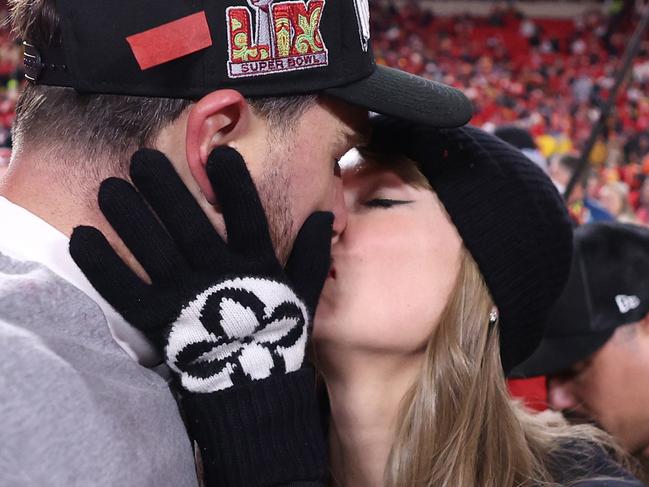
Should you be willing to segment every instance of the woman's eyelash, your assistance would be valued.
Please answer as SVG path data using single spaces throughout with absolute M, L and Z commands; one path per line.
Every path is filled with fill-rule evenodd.
M 375 208 L 389 208 L 394 206 L 406 204 L 411 203 L 411 201 L 401 200 L 397 200 L 381 198 L 377 198 L 366 201 L 364 204 L 365 206 Z

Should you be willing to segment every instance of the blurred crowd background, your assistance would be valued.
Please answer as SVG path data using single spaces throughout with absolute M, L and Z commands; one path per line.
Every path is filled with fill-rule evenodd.
M 631 0 L 613 0 L 596 2 L 508 1 L 460 2 L 425 0 L 370 0 L 373 26 L 372 37 L 378 62 L 450 84 L 462 89 L 474 103 L 476 113 L 471 123 L 499 134 L 522 149 L 551 175 L 561 190 L 565 185 L 613 84 L 615 74 L 638 19 L 642 2 Z M 644 40 L 625 85 L 617 98 L 614 111 L 590 155 L 591 168 L 583 178 L 583 185 L 568 203 L 578 223 L 611 218 L 648 225 L 649 219 L 649 37 Z M 22 46 L 13 40 L 8 29 L 4 26 L 0 31 L 0 170 L 8 164 L 11 150 L 11 127 L 22 78 Z M 462 11 L 458 4 L 484 4 L 473 12 Z M 0 18 L 6 18 L 6 3 L 0 0 Z M 574 4 L 580 4 L 573 15 L 565 16 Z M 525 14 L 530 4 L 537 15 Z
M 7 13 L 5 1 L 0 1 L 0 47 L 0 174 L 9 161 L 11 150 L 11 128 L 15 113 L 15 107 L 23 77 L 23 71 L 22 46 L 12 39 L 7 23 Z
M 462 12 L 446 15 L 436 13 L 436 7 L 445 2 L 411 0 L 402 2 L 376 1 L 372 4 L 373 44 L 379 62 L 453 85 L 463 90 L 475 104 L 475 114 L 472 123 L 498 134 L 526 151 L 529 156 L 548 171 L 561 191 L 577 165 L 579 154 L 600 114 L 600 110 L 612 87 L 620 60 L 637 24 L 643 2 L 627 1 L 592 2 L 573 16 L 558 15 L 572 2 L 543 2 L 547 11 L 537 8 L 538 16 L 532 17 L 524 13 L 524 6 L 532 2 L 493 2 L 479 13 Z M 649 38 L 645 38 L 624 86 L 616 100 L 615 108 L 590 155 L 591 168 L 583 179 L 584 188 L 579 188 L 569 202 L 572 215 L 580 223 L 611 218 L 649 225 Z

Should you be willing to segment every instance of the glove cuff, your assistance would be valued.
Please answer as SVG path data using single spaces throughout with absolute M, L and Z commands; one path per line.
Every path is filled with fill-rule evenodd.
M 315 382 L 315 372 L 310 368 L 303 368 L 295 372 L 274 376 L 222 391 L 205 394 L 182 392 L 180 404 L 185 413 L 190 436 L 200 447 L 206 486 L 239 486 L 244 487 L 271 486 L 313 481 L 326 481 L 328 469 L 327 448 L 316 397 Z

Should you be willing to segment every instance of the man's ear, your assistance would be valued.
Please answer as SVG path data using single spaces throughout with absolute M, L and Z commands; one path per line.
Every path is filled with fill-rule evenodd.
M 250 108 L 244 97 L 239 92 L 232 90 L 218 90 L 207 95 L 192 106 L 187 122 L 186 151 L 189 168 L 194 178 L 208 201 L 212 204 L 216 204 L 216 198 L 210 183 L 205 169 L 209 155 L 215 147 L 229 144 L 247 131 L 250 123 Z

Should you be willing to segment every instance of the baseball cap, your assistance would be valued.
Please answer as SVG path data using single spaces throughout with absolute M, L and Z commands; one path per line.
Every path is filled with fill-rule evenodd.
M 462 126 L 472 117 L 472 106 L 468 99 L 457 89 L 394 69 L 376 65 L 372 51 L 368 0 L 212 0 L 208 2 L 143 0 L 57 0 L 57 9 L 61 19 L 62 41 L 58 47 L 38 46 L 24 38 L 26 78 L 37 84 L 71 87 L 81 92 L 140 96 L 197 99 L 217 89 L 233 88 L 248 97 L 291 95 L 322 92 L 379 113 L 440 127 Z
M 569 368 L 576 363 L 585 359 L 604 345 L 619 326 L 636 322 L 644 318 L 649 311 L 649 229 L 629 224 L 614 222 L 603 222 L 585 225 L 576 229 L 574 241 L 575 251 L 569 279 L 563 293 L 552 309 L 547 322 L 544 336 L 538 348 L 531 357 L 513 370 L 510 377 L 528 377 L 553 374 Z

